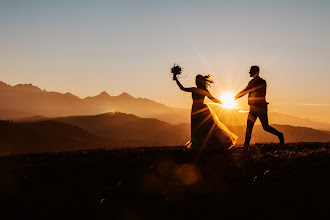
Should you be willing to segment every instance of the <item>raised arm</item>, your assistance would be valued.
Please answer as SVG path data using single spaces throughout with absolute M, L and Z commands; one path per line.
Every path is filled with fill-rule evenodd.
M 183 87 L 181 83 L 179 81 L 175 75 L 173 78 L 174 79 L 181 90 L 187 92 L 191 92 L 192 91 L 191 88 L 187 88 Z

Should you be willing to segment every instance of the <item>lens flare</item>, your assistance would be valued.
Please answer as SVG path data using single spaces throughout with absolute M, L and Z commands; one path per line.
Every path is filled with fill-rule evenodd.
M 235 95 L 233 93 L 227 92 L 228 93 L 223 93 L 220 98 L 220 100 L 222 103 L 224 107 L 229 109 L 231 108 L 235 108 L 237 104 L 235 99 L 234 98 Z

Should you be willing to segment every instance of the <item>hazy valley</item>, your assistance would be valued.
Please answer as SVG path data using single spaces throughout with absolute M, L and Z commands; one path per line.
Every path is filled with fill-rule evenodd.
M 63 94 L 56 92 L 50 92 L 41 89 L 31 84 L 20 84 L 13 86 L 0 82 L 0 119 L 5 120 L 19 120 L 31 117 L 60 117 L 80 115 L 96 115 L 108 112 L 120 112 L 129 114 L 133 114 L 139 117 L 146 118 L 155 118 L 171 124 L 190 123 L 190 109 L 178 108 L 173 108 L 157 102 L 144 98 L 136 98 L 126 93 L 116 96 L 111 96 L 105 92 L 93 97 L 87 97 L 82 99 L 70 93 Z M 278 112 L 269 112 L 270 124 L 276 124 L 309 127 L 324 130 L 330 130 L 330 124 L 317 122 L 312 121 L 306 118 L 302 118 L 291 115 Z M 240 109 L 233 109 L 229 110 L 217 105 L 210 105 L 212 109 L 216 112 L 220 120 L 227 126 L 241 126 L 246 124 L 247 112 Z

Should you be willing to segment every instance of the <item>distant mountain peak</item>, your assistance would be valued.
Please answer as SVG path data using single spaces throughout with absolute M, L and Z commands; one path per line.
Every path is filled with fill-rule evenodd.
M 77 97 L 77 96 L 69 92 L 63 94 L 66 96 L 71 97 Z M 45 91 L 44 89 L 43 91 Z
M 23 90 L 39 91 L 43 91 L 38 87 L 33 85 L 34 84 L 28 83 L 30 84 L 18 84 L 14 86 L 13 87 L 13 88 Z
M 117 97 L 121 97 L 124 98 L 122 97 L 127 98 L 135 98 L 129 94 L 125 92 L 124 92 L 122 93 Z
M 0 81 L 0 87 L 11 87 L 11 86 L 7 84 L 2 81 Z
M 111 96 L 106 92 L 104 91 L 100 93 L 100 94 L 96 96 L 94 97 L 107 98 Z
M 110 96 L 107 92 L 103 91 L 99 94 L 101 95 L 105 95 Z

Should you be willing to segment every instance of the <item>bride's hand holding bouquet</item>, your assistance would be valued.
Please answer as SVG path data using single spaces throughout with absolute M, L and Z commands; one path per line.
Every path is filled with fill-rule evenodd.
M 171 73 L 173 73 L 173 80 L 177 80 L 177 75 L 181 75 L 183 67 L 182 69 L 179 65 L 175 64 L 174 65 L 171 69 Z

